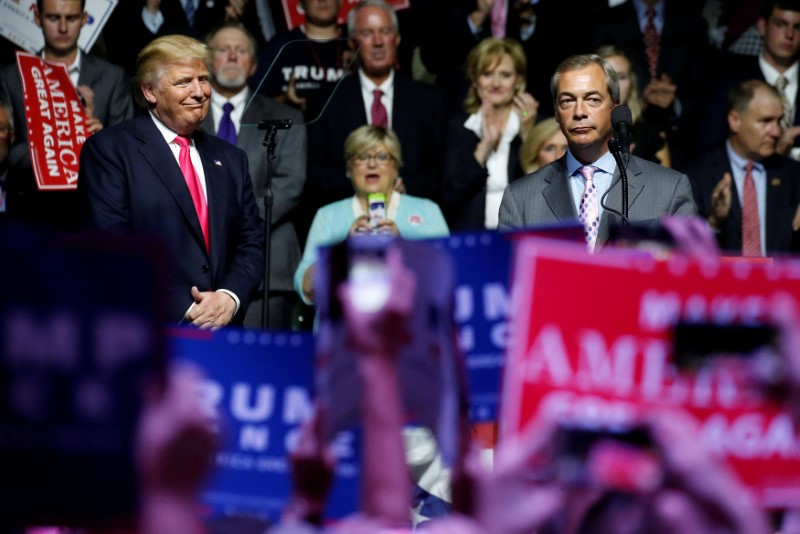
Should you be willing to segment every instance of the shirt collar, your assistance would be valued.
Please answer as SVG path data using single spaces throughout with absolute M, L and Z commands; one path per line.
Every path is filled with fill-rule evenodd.
M 519 132 L 521 122 L 518 114 L 515 109 L 509 114 L 503 134 L 503 138 L 514 138 Z M 477 112 L 470 115 L 465 122 L 463 126 L 467 129 L 475 133 L 479 139 L 482 138 L 482 116 L 480 112 Z
M 646 14 L 648 7 L 643 0 L 631 0 L 636 11 L 637 18 L 640 22 L 640 27 L 644 27 L 647 20 L 647 16 Z M 660 25 L 664 18 L 664 1 L 659 1 L 654 5 L 652 6 L 655 12 L 655 24 L 660 33 L 662 31 Z
M 229 99 L 224 97 L 212 89 L 211 97 L 212 103 L 221 108 L 227 102 L 231 103 L 238 109 L 245 104 L 249 95 L 249 90 L 247 86 L 238 93 Z
M 765 81 L 771 85 L 775 85 L 776 80 L 782 74 L 767 62 L 762 53 L 758 58 L 759 66 L 764 76 Z M 798 65 L 800 65 L 800 61 L 793 63 L 784 73 L 782 73 L 789 83 L 797 82 L 798 77 Z
M 608 151 L 596 161 L 588 165 L 595 167 L 613 176 L 616 169 L 616 163 L 610 151 Z M 567 176 L 573 176 L 584 164 L 579 162 L 571 153 L 571 152 L 568 148 L 566 156 L 567 169 L 568 173 Z
M 162 135 L 167 143 L 173 143 L 175 139 L 179 134 L 168 127 L 156 117 L 156 115 L 150 110 L 149 113 L 159 131 Z M 190 135 L 191 144 L 193 145 L 194 141 Z
M 67 66 L 67 70 L 68 74 L 72 74 L 80 71 L 81 57 L 82 53 L 79 47 L 76 54 L 75 59 L 72 64 Z M 45 51 L 43 48 L 40 55 L 41 59 L 48 60 L 45 56 Z
M 393 68 L 390 73 L 386 80 L 379 86 L 370 80 L 360 67 L 358 70 L 359 79 L 362 87 L 371 93 L 375 89 L 381 89 L 386 96 L 390 97 L 393 91 L 394 74 L 395 75 Z
M 726 151 L 732 168 L 738 169 L 744 171 L 749 160 L 752 161 L 754 168 L 760 171 L 764 169 L 763 163 L 756 161 L 747 159 L 741 156 L 734 150 L 730 140 L 726 140 Z

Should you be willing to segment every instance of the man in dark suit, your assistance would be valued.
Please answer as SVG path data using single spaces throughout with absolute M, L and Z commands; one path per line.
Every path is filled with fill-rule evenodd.
M 761 80 L 749 80 L 739 84 L 730 92 L 728 117 L 729 135 L 725 144 L 703 156 L 687 168 L 700 213 L 716 232 L 721 248 L 736 254 L 751 256 L 764 256 L 774 252 L 797 252 L 800 248 L 799 224 L 793 220 L 800 204 L 800 163 L 775 153 L 781 130 L 779 122 L 784 112 L 780 95 L 775 88 Z
M 787 154 L 800 130 L 791 126 L 800 126 L 800 73 L 800 0 L 770 0 L 765 3 L 757 25 L 764 42 L 763 50 L 760 56 L 739 56 L 731 61 L 726 75 L 711 88 L 704 103 L 702 126 L 697 132 L 697 145 L 700 150 L 713 149 L 725 141 L 727 133 L 727 97 L 733 87 L 743 81 L 753 79 L 763 80 L 772 85 L 783 89 L 782 102 L 784 106 L 784 117 L 782 124 L 785 131 L 779 146 L 780 152 Z M 780 77 L 786 80 L 785 85 L 779 82 Z M 796 160 L 798 154 L 793 154 Z
M 210 34 L 207 43 L 214 55 L 212 78 L 211 109 L 201 126 L 204 131 L 217 135 L 243 149 L 248 156 L 250 174 L 262 217 L 266 214 L 263 201 L 266 192 L 267 150 L 263 145 L 265 131 L 257 129 L 259 121 L 291 119 L 293 125 L 287 130 L 279 130 L 276 135 L 276 147 L 271 186 L 272 195 L 269 298 L 269 328 L 288 330 L 291 326 L 291 310 L 297 300 L 293 285 L 293 276 L 300 259 L 299 243 L 292 221 L 294 210 L 299 203 L 306 174 L 306 130 L 301 112 L 261 95 L 253 95 L 248 86 L 249 77 L 256 71 L 256 41 L 246 29 L 234 23 L 229 23 Z M 261 326 L 261 295 L 259 291 L 245 317 L 245 326 L 257 328 Z
M 606 45 L 614 45 L 622 49 L 631 60 L 639 85 L 639 92 L 650 109 L 649 113 L 667 126 L 666 132 L 673 162 L 684 160 L 692 154 L 691 134 L 695 129 L 700 93 L 704 85 L 706 65 L 704 59 L 709 49 L 707 42 L 707 25 L 704 19 L 678 0 L 631 0 L 607 11 L 594 25 L 594 49 Z
M 353 130 L 365 124 L 376 124 L 391 128 L 400 139 L 404 163 L 396 189 L 411 195 L 437 200 L 440 194 L 444 140 L 446 121 L 441 93 L 433 87 L 399 76 L 395 69 L 400 38 L 396 15 L 392 7 L 381 0 L 366 0 L 353 8 L 348 15 L 348 29 L 354 47 L 358 46 L 359 69 L 341 82 L 319 121 L 309 125 L 309 171 L 304 196 L 304 218 L 310 223 L 316 210 L 323 205 L 353 195 L 352 185 L 346 174 L 346 165 L 343 157 L 344 141 Z M 376 101 L 375 89 L 381 91 Z M 375 121 L 382 116 L 384 123 Z
M 608 141 L 612 136 L 611 109 L 619 103 L 619 83 L 614 69 L 597 55 L 579 55 L 568 58 L 557 68 L 552 81 L 555 117 L 568 141 L 568 151 L 562 158 L 507 186 L 499 211 L 500 228 L 518 228 L 535 225 L 581 221 L 590 252 L 607 241 L 611 226 L 622 221 L 618 214 L 622 212 L 620 175 L 613 157 L 608 148 Z M 627 161 L 629 221 L 647 224 L 657 224 L 659 218 L 666 215 L 694 215 L 696 210 L 689 181 L 685 175 L 631 155 Z
M 160 240 L 173 255 L 173 272 L 169 286 L 170 312 L 175 321 L 185 321 L 202 328 L 219 328 L 242 316 L 263 276 L 263 232 L 249 174 L 246 154 L 240 149 L 199 129 L 208 112 L 211 90 L 208 67 L 212 58 L 207 46 L 189 37 L 174 35 L 156 39 L 140 52 L 136 78 L 149 113 L 104 130 L 89 138 L 82 149 L 78 190 L 84 223 L 105 230 L 149 235 Z
M 139 51 L 156 37 L 173 34 L 187 35 L 202 41 L 210 31 L 225 22 L 240 22 L 256 36 L 260 47 L 277 32 L 286 32 L 279 0 L 126 0 L 117 4 L 102 32 L 109 59 L 121 65 L 132 75 L 135 71 L 136 58 Z
M 86 0 L 37 0 L 34 17 L 43 34 L 45 45 L 41 53 L 43 60 L 65 64 L 72 81 L 85 103 L 88 130 L 93 134 L 106 126 L 117 123 L 133 116 L 133 103 L 129 79 L 121 68 L 78 49 L 78 39 L 82 28 L 87 22 L 88 15 L 84 10 Z M 15 142 L 9 157 L 13 172 L 13 180 L 8 184 L 7 201 L 9 217 L 31 222 L 48 224 L 61 229 L 74 227 L 78 224 L 77 197 L 74 191 L 37 191 L 28 144 L 28 126 L 34 128 L 39 126 L 26 123 L 22 83 L 17 66 L 13 64 L 0 69 L 0 99 L 8 101 L 12 107 L 17 128 Z

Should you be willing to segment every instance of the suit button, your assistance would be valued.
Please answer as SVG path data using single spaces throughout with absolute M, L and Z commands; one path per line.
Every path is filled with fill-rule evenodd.
M 211 270 L 210 269 L 208 265 L 203 265 L 201 268 L 202 273 L 207 273 Z

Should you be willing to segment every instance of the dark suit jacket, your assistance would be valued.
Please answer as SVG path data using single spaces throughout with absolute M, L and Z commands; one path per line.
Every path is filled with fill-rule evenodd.
M 661 34 L 658 62 L 658 75 L 667 74 L 677 87 L 677 98 L 680 103 L 680 116 L 670 109 L 671 124 L 667 131 L 673 164 L 684 161 L 694 153 L 693 134 L 697 126 L 697 113 L 701 100 L 700 95 L 705 83 L 705 73 L 708 68 L 704 60 L 709 52 L 706 23 L 703 18 L 684 7 L 679 0 L 665 0 L 663 29 Z M 594 48 L 609 44 L 618 46 L 631 58 L 638 82 L 640 96 L 650 81 L 648 63 L 642 33 L 633 3 L 629 1 L 607 11 L 594 25 Z
M 728 94 L 735 85 L 746 80 L 754 79 L 765 81 L 764 75 L 759 65 L 758 56 L 740 56 L 731 62 L 731 66 L 725 77 L 720 80 L 708 91 L 702 107 L 703 113 L 702 127 L 697 130 L 697 146 L 702 150 L 712 150 L 725 142 L 728 132 L 727 109 Z M 793 120 L 793 125 L 800 125 L 800 91 L 797 91 L 794 105 L 795 113 Z
M 297 236 L 292 221 L 294 210 L 299 203 L 306 175 L 306 156 L 307 140 L 306 131 L 301 112 L 263 96 L 257 95 L 243 114 L 236 145 L 248 154 L 249 172 L 253 182 L 254 195 L 263 218 L 265 210 L 263 201 L 266 189 L 267 159 L 267 150 L 263 143 L 266 132 L 257 128 L 259 120 L 291 119 L 294 125 L 288 130 L 278 130 L 275 157 L 273 163 L 272 190 L 273 196 L 270 254 L 270 291 L 293 291 L 293 276 L 299 262 L 301 253 Z M 204 131 L 214 135 L 212 114 L 210 112 L 201 126 Z
M 763 161 L 767 175 L 766 217 L 765 226 L 767 252 L 800 252 L 800 233 L 792 231 L 792 221 L 800 201 L 800 164 L 789 158 L 777 155 Z M 726 172 L 731 172 L 730 162 L 724 145 L 705 155 L 688 166 L 686 171 L 691 181 L 694 195 L 700 215 L 707 218 L 711 211 L 711 193 Z M 717 235 L 720 247 L 725 250 L 734 251 L 740 254 L 742 249 L 742 216 L 738 193 L 734 182 L 730 213 L 722 229 Z
M 447 139 L 443 188 L 443 205 L 450 230 L 473 230 L 484 229 L 485 215 L 486 185 L 488 171 L 475 160 L 473 153 L 479 141 L 478 135 L 463 126 L 469 115 L 464 111 L 450 120 Z M 519 160 L 520 137 L 512 139 L 507 166 L 509 183 L 524 175 Z
M 510 184 L 506 189 L 500 209 L 500 228 L 508 229 L 555 223 L 572 223 L 578 221 L 578 214 L 568 181 L 565 156 Z M 656 225 L 661 217 L 668 215 L 694 216 L 697 212 L 689 181 L 686 176 L 676 171 L 631 155 L 627 168 L 628 178 L 628 217 L 631 222 L 647 225 Z M 597 241 L 598 246 L 608 240 L 611 225 L 621 223 L 620 217 L 604 209 L 601 218 Z M 621 187 L 618 168 L 614 174 L 611 187 L 605 201 L 606 206 L 621 212 Z
M 8 185 L 7 205 L 10 217 L 41 223 L 48 223 L 62 228 L 77 224 L 77 197 L 74 192 L 51 191 L 41 192 L 37 190 L 30 157 L 28 142 L 28 133 L 21 79 L 15 63 L 0 70 L 0 98 L 9 102 L 13 109 L 15 129 L 15 142 L 8 157 L 13 169 L 13 178 Z M 130 81 L 123 69 L 100 58 L 82 52 L 78 85 L 88 85 L 94 93 L 94 116 L 106 127 L 118 123 L 133 116 L 133 102 Z
M 404 165 L 400 170 L 400 175 L 404 180 L 408 194 L 438 200 L 441 189 L 442 160 L 446 122 L 441 94 L 438 90 L 425 84 L 404 78 L 396 74 L 394 80 L 394 97 L 391 113 L 391 124 L 400 141 Z M 354 130 L 368 123 L 358 75 L 354 73 L 343 79 L 331 99 L 320 120 L 309 125 L 309 153 L 308 176 L 304 196 L 312 217 L 319 207 L 353 195 L 352 185 L 346 174 L 346 163 L 343 156 L 345 138 Z
M 703 17 L 683 12 L 674 0 L 666 0 L 664 10 L 664 26 L 661 34 L 658 63 L 658 74 L 666 73 L 678 87 L 678 97 L 683 101 L 692 101 L 693 97 L 702 86 L 703 76 L 703 65 L 702 60 L 706 45 L 706 25 Z M 594 47 L 611 44 L 616 45 L 624 50 L 632 60 L 637 77 L 641 94 L 650 80 L 647 58 L 642 33 L 633 3 L 629 1 L 608 11 L 595 26 Z
M 172 254 L 173 275 L 169 283 L 170 315 L 176 322 L 181 320 L 192 302 L 190 288 L 195 285 L 202 291 L 225 289 L 234 292 L 241 300 L 240 315 L 246 310 L 252 293 L 263 277 L 263 231 L 249 176 L 246 156 L 243 151 L 222 140 L 199 131 L 195 132 L 194 139 L 202 160 L 207 189 L 210 233 L 210 256 L 206 251 L 198 218 L 182 173 L 169 147 L 150 116 L 143 115 L 101 131 L 87 140 L 81 152 L 79 191 L 83 220 L 87 225 L 105 230 L 149 235 L 160 240 Z

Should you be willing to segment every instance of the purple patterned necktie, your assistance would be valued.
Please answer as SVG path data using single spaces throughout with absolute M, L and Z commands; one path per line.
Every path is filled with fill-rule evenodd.
M 237 133 L 231 117 L 231 113 L 234 107 L 230 102 L 226 102 L 223 106 L 223 115 L 220 121 L 217 137 L 227 141 L 236 146 L 237 138 Z
M 597 169 L 592 166 L 583 166 L 579 170 L 585 179 L 585 183 L 584 192 L 581 198 L 580 205 L 579 219 L 584 224 L 584 235 L 587 242 L 587 247 L 590 253 L 594 251 L 598 234 L 599 224 L 599 210 L 597 190 L 593 181 L 593 175 Z

